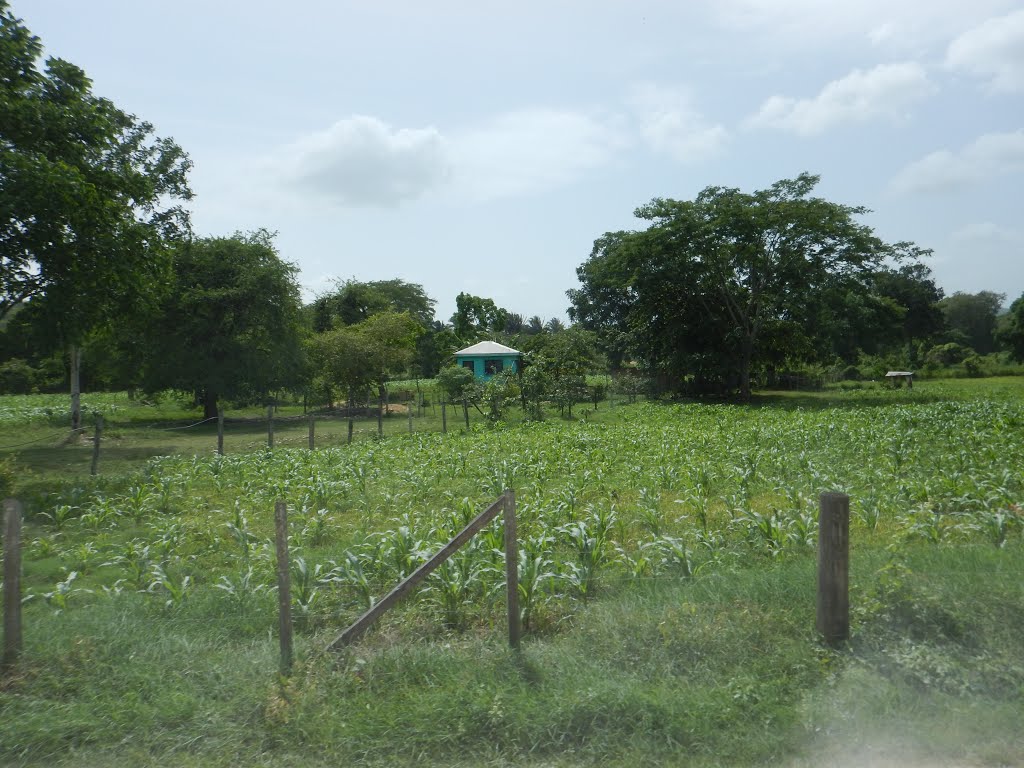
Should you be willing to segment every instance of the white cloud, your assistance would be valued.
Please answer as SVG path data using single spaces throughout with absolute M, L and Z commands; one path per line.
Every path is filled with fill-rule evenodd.
M 444 136 L 435 128 L 397 129 L 374 117 L 355 116 L 338 121 L 326 131 L 314 133 L 289 146 L 273 164 L 284 178 L 304 195 L 347 207 L 371 206 L 391 207 L 431 194 L 475 201 L 519 195 L 571 183 L 590 170 L 605 164 L 625 141 L 612 120 L 602 120 L 576 111 L 547 109 L 528 109 L 504 114 Z
M 721 124 L 709 124 L 699 112 L 693 108 L 689 93 L 685 90 L 650 84 L 636 86 L 631 100 L 638 116 L 642 136 L 655 151 L 663 152 L 680 162 L 695 162 L 717 154 L 729 135 Z
M 1024 8 L 1003 16 L 990 19 L 960 35 L 949 44 L 945 63 L 950 69 L 964 71 L 989 80 L 992 90 L 1009 92 L 1024 90 Z
M 537 108 L 510 112 L 453 135 L 450 144 L 454 171 L 452 178 L 455 195 L 481 200 L 520 195 L 574 182 L 587 172 L 606 164 L 626 141 L 612 119 L 602 119 L 575 111 Z
M 982 135 L 957 153 L 945 149 L 934 152 L 906 166 L 890 181 L 890 186 L 895 192 L 908 193 L 942 191 L 952 189 L 997 176 L 1024 172 L 1024 130 L 1007 133 L 995 133 Z
M 954 240 L 971 241 L 993 241 L 1015 243 L 1024 242 L 1024 232 L 1014 229 L 1002 226 L 990 221 L 985 221 L 967 225 L 953 232 L 951 236 Z
M 927 97 L 934 89 L 922 66 L 913 62 L 879 65 L 868 71 L 857 69 L 840 79 L 829 82 L 815 98 L 801 99 L 775 95 L 769 98 L 763 103 L 758 113 L 747 121 L 753 125 L 765 125 L 792 132 L 802 136 L 819 135 L 834 124 L 866 121 L 879 117 L 897 119 L 904 116 L 909 107 Z
M 396 129 L 376 118 L 358 115 L 337 122 L 327 130 L 303 138 L 285 150 L 285 174 L 302 191 L 348 206 L 392 206 L 416 198 L 444 181 L 450 171 L 444 139 L 435 128 Z

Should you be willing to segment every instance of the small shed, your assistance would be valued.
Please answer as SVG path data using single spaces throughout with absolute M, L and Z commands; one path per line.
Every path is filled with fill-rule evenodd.
M 483 341 L 461 350 L 455 353 L 457 364 L 472 370 L 477 379 L 487 380 L 506 370 L 519 371 L 521 352 L 493 341 Z
M 909 390 L 913 387 L 913 372 L 899 371 L 888 371 L 885 375 L 886 380 L 894 387 L 901 387 L 904 381 L 905 381 Z

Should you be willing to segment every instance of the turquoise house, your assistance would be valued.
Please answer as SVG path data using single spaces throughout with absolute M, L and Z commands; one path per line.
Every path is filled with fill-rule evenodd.
M 506 370 L 519 371 L 521 352 L 504 345 L 491 341 L 483 341 L 455 353 L 457 365 L 467 368 L 473 371 L 475 377 L 485 381 Z

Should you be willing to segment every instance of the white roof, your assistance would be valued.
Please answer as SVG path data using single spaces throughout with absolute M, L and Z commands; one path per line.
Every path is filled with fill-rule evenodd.
M 519 351 L 493 341 L 483 341 L 456 352 L 455 356 L 466 355 L 517 355 L 521 354 Z
M 885 374 L 885 377 L 898 377 L 912 376 L 914 372 L 902 371 L 890 371 Z

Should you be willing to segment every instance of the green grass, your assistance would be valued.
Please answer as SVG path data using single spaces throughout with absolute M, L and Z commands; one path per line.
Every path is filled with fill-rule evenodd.
M 104 460 L 98 479 L 58 468 L 72 446 L 43 448 L 32 475 L 15 478 L 29 513 L 25 531 L 26 646 L 22 661 L 0 686 L 0 762 L 18 765 L 754 765 L 891 764 L 1024 765 L 1024 545 L 1022 537 L 1024 390 L 1012 381 L 925 382 L 910 391 L 838 390 L 809 394 L 763 393 L 752 406 L 714 404 L 602 406 L 585 421 L 513 424 L 369 439 L 307 451 L 304 424 L 296 425 L 295 446 L 264 451 L 258 432 L 224 457 L 187 449 L 193 437 L 150 444 L 183 448 L 165 458 Z M 341 655 L 323 651 L 339 630 L 509 485 L 517 490 L 521 558 L 536 564 L 531 620 L 519 654 L 505 648 L 500 525 L 492 527 L 440 575 Z M 814 633 L 815 496 L 827 488 L 852 495 L 851 642 L 839 652 L 821 647 Z M 275 567 L 271 544 L 273 503 L 280 497 L 290 504 L 292 554 L 308 566 L 305 597 L 293 590 L 298 662 L 289 681 L 277 677 Z M 148 422 L 130 408 L 110 418 L 131 450 Z

